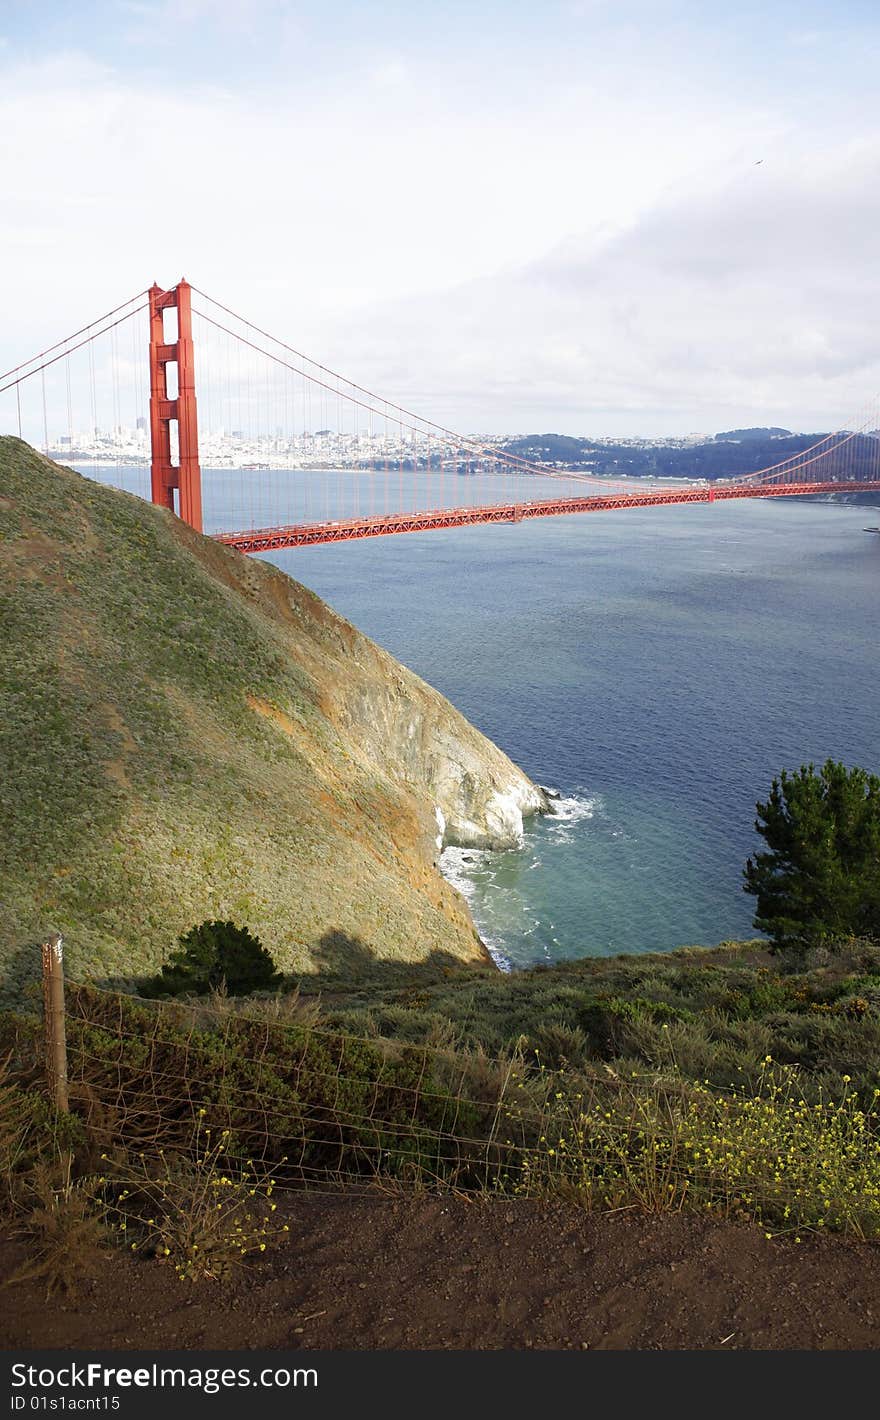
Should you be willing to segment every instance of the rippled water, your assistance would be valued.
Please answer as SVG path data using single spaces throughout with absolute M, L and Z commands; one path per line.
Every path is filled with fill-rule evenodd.
M 754 805 L 779 769 L 832 756 L 880 770 L 876 616 L 880 579 L 880 537 L 862 531 L 878 521 L 875 508 L 793 500 L 674 507 L 553 519 L 507 527 L 429 533 L 282 553 L 276 560 L 439 689 L 534 777 L 563 795 L 560 817 L 532 822 L 521 849 L 495 855 L 447 850 L 444 870 L 466 894 L 481 934 L 512 965 L 581 955 L 661 949 L 752 934 L 752 901 L 740 889 L 743 861 L 755 847 Z
M 561 793 L 560 815 L 530 823 L 522 848 L 495 855 L 447 849 L 443 869 L 467 896 L 477 925 L 498 955 L 515 965 L 581 955 L 645 951 L 752 934 L 752 902 L 740 888 L 743 860 L 755 849 L 754 804 L 780 769 L 832 757 L 880 771 L 876 617 L 880 577 L 880 537 L 862 530 L 879 522 L 877 507 L 773 499 L 598 514 L 353 542 L 275 554 L 273 559 L 437 688 L 537 780 Z

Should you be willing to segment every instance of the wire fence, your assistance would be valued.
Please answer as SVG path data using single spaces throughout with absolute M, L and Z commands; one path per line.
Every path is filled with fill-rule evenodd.
M 130 1177 L 132 1159 L 142 1168 L 200 1168 L 221 1139 L 224 1166 L 286 1190 L 447 1190 L 512 1198 L 568 1198 L 590 1207 L 705 1208 L 722 1215 L 757 1219 L 779 1230 L 828 1227 L 871 1237 L 880 1235 L 880 1146 L 874 1114 L 842 1086 L 839 1097 L 806 1103 L 795 1073 L 768 1064 L 757 1090 L 714 1089 L 668 1068 L 623 1076 L 610 1067 L 555 1071 L 515 1049 L 504 1055 L 347 1033 L 293 1005 L 290 1019 L 271 1017 L 272 1003 L 239 1005 L 230 1001 L 151 1001 L 85 984 L 66 984 L 62 1022 L 66 1060 L 59 1066 L 58 1012 L 47 1008 L 54 994 L 46 990 L 48 1039 L 21 1037 L 16 1052 L 20 1070 L 35 1076 L 44 1055 L 57 1104 L 59 1083 L 86 1141 L 86 1153 L 107 1179 Z
M 313 1024 L 279 1023 L 227 1010 L 143 1002 L 84 987 L 71 987 L 67 995 L 68 1090 L 73 1107 L 82 1112 L 108 1149 L 122 1142 L 141 1150 L 186 1149 L 198 1123 L 234 1138 L 239 1154 L 273 1169 L 279 1186 L 340 1186 L 377 1178 L 443 1182 L 458 1187 L 483 1188 L 540 1132 L 542 1087 L 533 1081 L 527 1108 L 520 1099 L 527 1071 L 521 1059 L 499 1060 L 380 1038 L 359 1037 Z

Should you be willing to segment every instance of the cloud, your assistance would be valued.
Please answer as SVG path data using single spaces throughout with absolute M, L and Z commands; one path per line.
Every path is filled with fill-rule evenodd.
M 39 287 L 55 320 L 77 319 L 68 296 L 98 283 L 123 292 L 156 274 L 167 281 L 183 268 L 236 299 L 270 291 L 272 308 L 307 326 L 394 292 L 413 295 L 443 288 L 535 257 L 559 229 L 595 221 L 601 191 L 604 223 L 625 220 L 680 163 L 674 124 L 659 122 L 648 136 L 632 127 L 609 141 L 601 94 L 542 92 L 525 107 L 515 93 L 476 113 L 467 95 L 455 104 L 431 74 L 393 55 L 382 58 L 377 90 L 375 68 L 367 64 L 351 85 L 317 95 L 292 83 L 287 91 L 247 92 L 204 82 L 169 86 L 158 76 L 123 77 L 90 55 L 70 52 L 8 69 L 0 95 L 0 121 L 8 140 L 1 211 L 15 242 L 19 279 L 0 339 L 11 340 L 25 319 L 34 320 L 33 292 Z M 52 269 L 40 268 L 28 255 L 34 231 L 55 252 Z M 711 143 L 712 123 L 694 148 Z
M 368 72 L 369 81 L 377 88 L 391 90 L 397 92 L 404 90 L 411 91 L 413 87 L 413 77 L 411 67 L 401 56 L 388 55 L 381 58 L 377 58 L 369 65 Z
M 835 149 L 761 169 L 660 201 L 623 230 L 568 238 L 540 258 L 500 277 L 470 283 L 414 310 L 398 303 L 372 311 L 352 342 L 352 358 L 366 358 L 367 340 L 388 388 L 422 408 L 433 398 L 439 417 L 487 428 L 558 428 L 571 432 L 666 432 L 727 427 L 732 423 L 774 422 L 812 430 L 847 423 L 880 392 L 880 358 L 874 337 L 880 312 L 880 280 L 873 237 L 880 219 L 880 139 L 862 140 L 845 153 Z M 432 332 L 416 360 L 420 326 Z
M 304 23 L 304 5 L 159 0 L 126 8 L 131 25 L 174 15 L 189 33 L 190 77 L 120 69 L 118 57 L 69 49 L 28 62 L 4 54 L 0 117 L 5 145 L 0 234 L 11 271 L 0 329 L 0 367 L 7 367 L 153 280 L 169 284 L 181 274 L 327 364 L 463 430 L 551 428 L 645 433 L 768 421 L 816 428 L 866 396 L 877 372 L 872 351 L 878 299 L 873 246 L 880 210 L 878 133 L 866 89 L 828 72 L 825 89 L 786 90 L 768 63 L 768 82 L 707 68 L 696 38 L 671 70 L 663 57 L 623 43 L 614 6 L 616 44 L 602 50 L 585 11 L 592 49 L 568 52 L 565 7 L 549 16 L 550 50 L 532 55 L 523 39 L 516 63 L 475 45 L 461 60 L 389 32 L 345 46 L 309 30 L 311 65 L 301 55 L 259 83 L 236 67 L 200 61 L 207 9 L 233 37 L 239 26 Z M 649 17 L 653 7 L 634 5 L 632 17 Z

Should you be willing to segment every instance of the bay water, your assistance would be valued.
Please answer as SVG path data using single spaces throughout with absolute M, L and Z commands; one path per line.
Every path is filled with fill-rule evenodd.
M 832 757 L 880 772 L 877 605 L 880 588 L 880 536 L 862 531 L 877 519 L 874 508 L 793 499 L 654 508 L 377 539 L 278 553 L 275 560 L 444 694 L 537 781 L 561 794 L 555 816 L 528 823 L 522 848 L 496 854 L 447 849 L 441 865 L 466 897 L 482 936 L 502 961 L 517 966 L 569 957 L 655 950 L 753 935 L 753 903 L 741 887 L 744 860 L 762 844 L 754 829 L 755 806 L 779 771 Z

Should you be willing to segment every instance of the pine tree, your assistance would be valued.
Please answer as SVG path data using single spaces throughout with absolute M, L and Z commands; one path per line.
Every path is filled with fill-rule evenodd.
M 774 779 L 767 803 L 758 802 L 755 826 L 770 850 L 749 859 L 744 870 L 744 890 L 757 898 L 754 926 L 769 935 L 776 949 L 791 948 L 801 952 L 814 945 L 831 946 L 849 937 L 880 937 L 880 777 L 829 759 L 817 774 L 813 764 Z
M 271 989 L 281 981 L 272 958 L 257 936 L 229 921 L 206 921 L 179 938 L 178 947 L 163 966 L 161 973 L 150 984 L 150 993 L 178 995 L 183 993 L 204 994 L 212 990 L 223 989 L 230 995 L 244 995 L 254 991 Z

